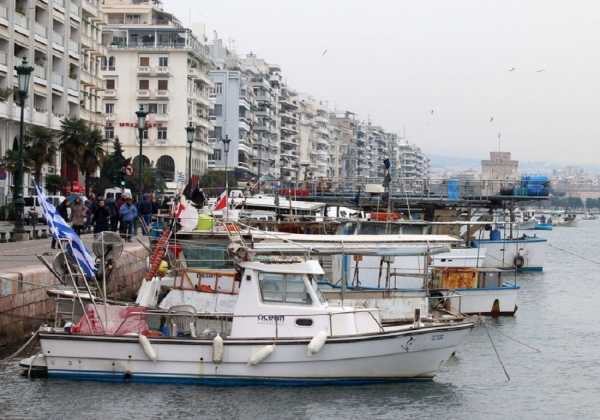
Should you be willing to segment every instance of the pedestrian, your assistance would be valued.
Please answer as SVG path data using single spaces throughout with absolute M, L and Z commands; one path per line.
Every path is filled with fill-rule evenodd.
M 122 194 L 121 195 L 120 194 L 115 202 L 116 218 L 117 218 L 116 223 L 118 227 L 119 232 L 124 233 L 122 223 L 121 224 L 120 210 L 122 206 L 125 202 L 125 200 Z
M 143 220 L 143 227 L 142 231 L 145 233 L 149 229 L 151 222 L 153 211 L 153 205 L 149 194 L 144 194 L 143 199 L 139 206 L 139 213 Z
M 122 194 L 125 201 L 123 205 L 121 206 L 119 211 L 121 220 L 121 227 L 122 225 L 121 233 L 126 235 L 127 241 L 130 242 L 135 235 L 134 224 L 136 219 L 138 215 L 137 207 L 132 203 L 132 200 L 129 194 Z
M 107 199 L 105 204 L 109 211 L 109 229 L 114 232 L 116 232 L 118 228 L 119 216 L 118 211 L 115 200 L 112 197 Z
M 93 215 L 93 219 L 94 233 L 97 234 L 109 230 L 110 218 L 110 211 L 106 204 L 104 199 L 99 199 L 95 210 Z
M 63 218 L 65 222 L 69 223 L 69 214 L 68 209 L 69 205 L 69 201 L 66 197 L 57 207 L 56 209 L 58 214 Z M 56 246 L 57 242 L 55 237 L 53 234 L 51 246 L 52 249 L 56 249 Z
M 93 219 L 97 205 L 95 193 L 91 193 L 88 195 L 88 199 L 85 203 L 85 204 L 87 208 L 87 214 L 88 216 L 86 222 L 86 227 L 85 225 L 86 230 L 92 227 L 93 225 Z
M 78 235 L 82 235 L 81 234 L 86 222 L 87 207 L 83 204 L 81 198 L 77 197 L 71 207 L 71 220 L 72 226 L 75 231 Z

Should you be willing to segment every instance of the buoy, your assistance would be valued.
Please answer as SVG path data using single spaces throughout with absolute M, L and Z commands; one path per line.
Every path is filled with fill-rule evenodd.
M 324 331 L 320 331 L 312 338 L 307 347 L 307 356 L 311 356 L 318 353 L 322 349 L 326 342 L 327 338 L 327 333 Z
M 217 335 L 213 340 L 212 348 L 213 350 L 213 356 L 212 358 L 214 363 L 221 363 L 223 359 L 224 348 L 223 339 L 217 333 Z
M 252 354 L 248 363 L 249 365 L 253 366 L 257 365 L 261 363 L 268 357 L 272 354 L 275 348 L 275 345 L 266 345 L 268 346 L 264 346 L 256 351 Z
M 143 349 L 147 357 L 154 362 L 158 361 L 157 360 L 157 355 L 151 344 L 149 340 L 146 336 L 140 334 L 138 337 L 139 342 Z

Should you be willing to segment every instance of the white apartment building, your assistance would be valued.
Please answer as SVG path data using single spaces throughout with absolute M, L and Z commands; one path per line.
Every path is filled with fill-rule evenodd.
M 299 179 L 300 171 L 300 164 L 299 145 L 300 147 L 299 132 L 298 97 L 297 93 L 286 85 L 282 85 L 279 100 L 280 134 L 280 170 L 282 182 L 294 182 Z
M 19 131 L 20 108 L 14 100 L 12 92 L 17 82 L 14 71 L 15 66 L 21 64 L 23 57 L 34 68 L 30 83 L 29 94 L 25 106 L 25 123 L 59 130 L 64 117 L 78 117 L 80 110 L 80 72 L 81 62 L 79 41 L 81 32 L 81 7 L 80 0 L 0 0 L 0 155 L 4 156 L 17 140 Z M 10 186 L 13 181 L 12 174 L 0 168 L 0 197 L 3 202 L 10 193 Z M 44 175 L 59 172 L 59 155 L 54 165 L 47 165 L 43 170 Z M 73 175 L 73 165 L 65 164 L 62 170 L 63 175 Z M 25 174 L 24 183 L 31 188 L 32 180 L 30 174 Z
M 141 107 L 149 113 L 146 119 L 146 128 L 142 134 L 144 160 L 156 167 L 166 181 L 184 182 L 187 175 L 188 148 L 185 128 L 191 123 L 195 128 L 195 135 L 192 147 L 192 177 L 196 179 L 205 173 L 208 167 L 208 157 L 212 150 L 208 141 L 208 135 L 212 127 L 209 120 L 209 111 L 212 107 L 209 97 L 209 90 L 213 87 L 208 75 L 213 66 L 209 56 L 209 48 L 204 37 L 199 38 L 186 28 L 171 14 L 164 11 L 157 0 L 104 0 L 103 11 L 106 15 L 107 24 L 103 31 L 103 42 L 108 48 L 106 67 L 102 69 L 105 81 L 104 102 L 106 118 L 106 138 L 111 139 L 118 135 L 127 157 L 134 157 L 134 168 L 139 151 L 136 111 Z
M 80 74 L 80 117 L 91 126 L 103 130 L 105 125 L 103 100 L 104 82 L 102 78 L 101 69 L 102 65 L 106 66 L 106 48 L 102 43 L 102 31 L 106 22 L 105 14 L 101 11 L 101 0 L 81 0 L 80 52 L 81 61 Z
M 418 146 L 417 146 L 404 141 L 398 143 L 397 150 L 397 159 L 398 165 L 397 173 L 399 178 L 414 178 L 419 179 L 428 178 L 430 174 L 430 160 L 422 151 Z

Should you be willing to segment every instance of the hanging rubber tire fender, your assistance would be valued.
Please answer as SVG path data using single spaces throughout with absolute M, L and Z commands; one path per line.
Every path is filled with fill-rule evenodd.
M 525 258 L 521 255 L 519 254 L 515 256 L 513 260 L 513 266 L 517 268 L 522 268 L 525 264 Z

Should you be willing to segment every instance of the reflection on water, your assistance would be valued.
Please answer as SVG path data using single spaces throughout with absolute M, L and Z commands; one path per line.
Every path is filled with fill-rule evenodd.
M 487 320 L 489 330 L 511 377 L 508 383 L 483 328 L 475 329 L 453 359 L 442 370 L 433 382 L 350 387 L 286 388 L 254 387 L 241 388 L 132 384 L 110 384 L 45 380 L 28 380 L 20 376 L 16 364 L 0 368 L 0 418 L 17 419 L 124 419 L 203 418 L 260 419 L 433 418 L 488 419 L 527 418 L 597 418 L 600 402 L 597 397 L 600 366 L 597 362 L 600 333 L 596 325 L 597 305 L 600 299 L 596 266 L 548 246 L 545 274 L 520 275 L 519 311 L 516 317 Z M 545 234 L 555 246 L 571 250 L 593 259 L 600 244 L 600 221 L 580 222 L 579 228 L 559 228 Z M 508 338 L 519 340 L 542 351 L 537 352 Z

